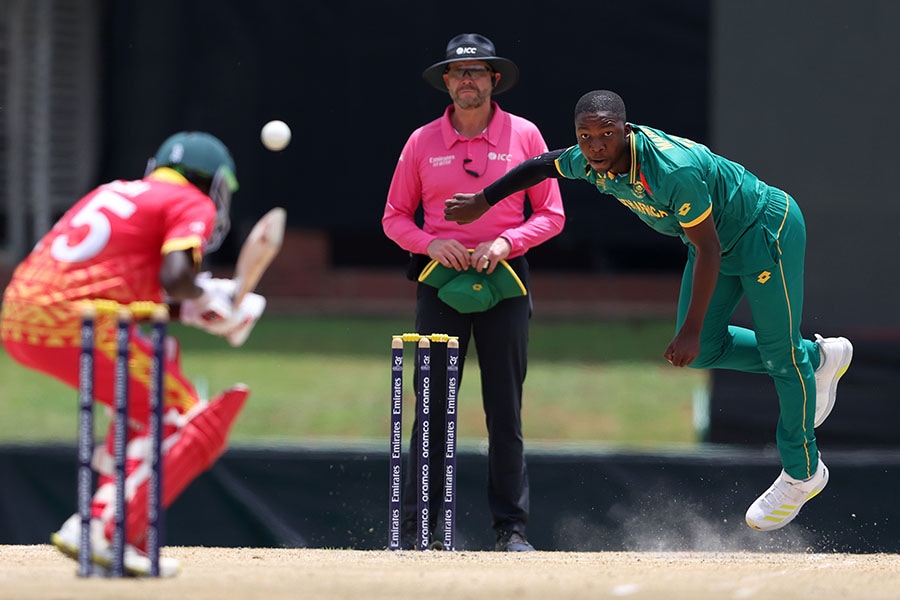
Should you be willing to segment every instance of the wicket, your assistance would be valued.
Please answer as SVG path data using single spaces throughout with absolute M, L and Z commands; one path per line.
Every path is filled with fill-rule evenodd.
M 162 467 L 161 446 L 163 423 L 163 391 L 166 331 L 168 320 L 168 308 L 164 305 L 148 302 L 137 302 L 125 305 L 109 301 L 96 301 L 85 306 L 82 311 L 79 374 L 78 465 L 77 488 L 78 511 L 81 522 L 79 545 L 79 576 L 88 577 L 94 573 L 90 533 L 93 480 L 92 460 L 94 449 L 94 375 L 95 325 L 98 314 L 115 314 L 117 324 L 115 369 L 114 444 L 115 499 L 115 526 L 112 542 L 112 563 L 108 574 L 113 577 L 126 576 L 124 560 L 126 516 L 126 499 L 125 495 L 127 428 L 129 404 L 129 351 L 131 323 L 136 319 L 150 319 L 152 323 L 151 341 L 153 352 L 150 368 L 149 418 L 150 454 L 147 458 L 151 465 L 148 493 L 148 515 L 147 552 L 150 563 L 150 575 L 158 577 L 163 522 L 162 505 Z
M 417 343 L 418 384 L 417 389 L 417 412 L 419 447 L 410 451 L 416 451 L 417 489 L 416 548 L 420 550 L 434 549 L 455 550 L 457 401 L 459 364 L 459 342 L 457 337 L 441 334 L 404 333 L 392 336 L 391 424 L 390 429 L 389 526 L 388 550 L 401 550 L 402 490 L 402 419 L 404 342 Z M 446 397 L 446 423 L 442 447 L 444 452 L 443 495 L 443 539 L 430 542 L 430 504 L 431 478 L 429 463 L 431 448 L 430 406 L 431 372 L 431 343 L 445 343 L 447 350 Z

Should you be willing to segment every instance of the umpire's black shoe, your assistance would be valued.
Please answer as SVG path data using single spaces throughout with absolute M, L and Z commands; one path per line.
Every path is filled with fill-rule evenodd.
M 528 542 L 523 533 L 516 531 L 499 530 L 497 533 L 497 541 L 495 547 L 495 551 L 512 552 L 524 552 L 535 551 L 535 548 Z

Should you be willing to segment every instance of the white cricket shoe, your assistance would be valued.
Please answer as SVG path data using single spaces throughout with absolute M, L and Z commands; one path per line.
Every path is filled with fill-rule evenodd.
M 819 349 L 821 361 L 815 372 L 816 390 L 816 404 L 814 422 L 814 427 L 819 427 L 831 413 L 836 399 L 836 390 L 839 379 L 845 374 L 849 367 L 852 358 L 853 348 L 849 340 L 843 337 L 829 338 L 824 338 L 818 334 L 814 334 Z
M 822 491 L 827 484 L 829 477 L 829 472 L 823 461 L 819 458 L 817 471 L 813 476 L 805 480 L 799 480 L 789 476 L 783 469 L 779 476 L 768 490 L 761 495 L 748 509 L 746 513 L 746 522 L 752 528 L 763 531 L 775 530 L 783 527 L 792 521 L 798 514 L 803 505 Z
M 92 559 L 97 575 L 109 576 L 112 565 L 112 546 L 103 533 L 103 523 L 95 518 L 91 523 L 91 551 Z M 58 531 L 51 534 L 51 542 L 65 555 L 78 561 L 81 524 L 80 516 L 76 513 L 69 517 Z M 135 577 L 150 576 L 151 562 L 148 556 L 132 545 L 126 544 L 124 554 L 124 567 L 127 575 Z M 160 557 L 159 571 L 161 577 L 172 577 L 180 573 L 180 563 L 175 559 L 168 557 Z

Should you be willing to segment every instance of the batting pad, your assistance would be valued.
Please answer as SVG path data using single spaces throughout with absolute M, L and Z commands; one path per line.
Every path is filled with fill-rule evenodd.
M 249 394 L 247 386 L 240 385 L 229 389 L 213 400 L 186 424 L 178 434 L 179 438 L 163 456 L 162 503 L 164 508 L 168 507 L 196 477 L 213 465 L 226 448 L 228 435 L 237 416 L 242 409 Z M 145 478 L 128 497 L 126 532 L 126 542 L 142 549 L 144 545 L 148 521 L 147 489 L 150 482 Z M 111 540 L 114 521 L 106 522 L 106 535 Z

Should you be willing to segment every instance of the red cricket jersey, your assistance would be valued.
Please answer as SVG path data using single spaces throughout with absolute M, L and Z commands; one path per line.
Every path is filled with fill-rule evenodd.
M 49 335 L 68 334 L 57 328 L 68 329 L 77 312 L 76 301 L 84 299 L 106 299 L 125 304 L 137 301 L 163 302 L 164 294 L 159 278 L 163 255 L 176 250 L 191 250 L 198 265 L 214 225 L 216 209 L 211 199 L 171 169 L 159 169 L 145 179 L 132 181 L 116 181 L 100 186 L 78 201 L 54 226 L 16 269 L 4 295 L 3 306 L 4 338 L 27 332 L 33 337 L 37 326 Z

